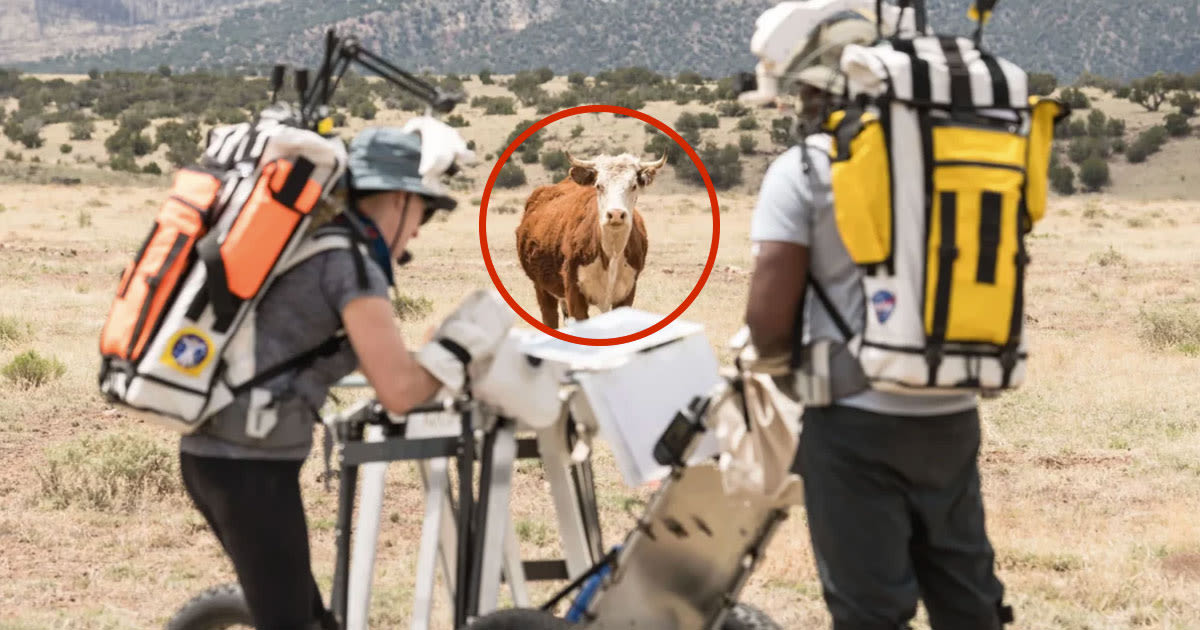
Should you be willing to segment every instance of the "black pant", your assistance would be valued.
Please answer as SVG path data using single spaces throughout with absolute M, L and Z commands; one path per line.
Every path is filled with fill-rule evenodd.
M 986 534 L 977 460 L 980 437 L 979 416 L 976 410 L 944 416 L 915 418 L 880 415 L 851 407 L 806 408 L 795 468 L 803 476 L 807 516 L 817 567 L 835 630 L 893 630 L 906 627 L 915 614 L 918 598 L 924 601 L 934 630 L 995 630 L 1001 627 L 1003 586 L 994 574 L 994 553 Z
M 302 461 L 246 460 L 200 457 L 181 452 L 180 459 L 182 477 L 187 492 L 214 532 L 232 561 L 258 630 L 298 630 L 311 627 L 326 612 L 311 569 L 308 533 L 299 482 Z

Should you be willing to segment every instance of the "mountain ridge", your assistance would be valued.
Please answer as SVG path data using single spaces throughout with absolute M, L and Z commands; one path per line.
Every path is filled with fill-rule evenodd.
M 14 64 L 25 70 L 51 72 L 83 72 L 91 68 L 148 70 L 164 63 L 180 70 L 223 68 L 260 71 L 275 62 L 316 65 L 321 32 L 334 25 L 359 35 L 365 45 L 407 66 L 436 73 L 477 71 L 485 67 L 504 74 L 545 65 L 560 74 L 574 71 L 595 72 L 616 67 L 642 65 L 659 72 L 697 71 L 710 76 L 722 76 L 754 67 L 748 47 L 757 16 L 774 2 L 770 0 L 604 0 L 582 3 L 559 0 L 413 0 L 400 10 L 379 0 L 291 0 L 284 5 L 272 0 L 223 0 L 217 4 L 231 13 L 225 17 L 183 27 L 183 19 L 201 19 L 177 8 L 183 0 L 104 0 L 98 4 L 75 0 L 12 0 L 36 7 L 52 4 L 62 19 L 80 19 L 69 7 L 90 5 L 91 16 L 110 6 L 109 24 L 113 29 L 121 16 L 147 15 L 151 3 L 159 8 L 158 35 L 131 47 L 119 47 L 100 52 L 69 52 Z M 1085 72 L 1126 79 L 1159 71 L 1191 73 L 1200 67 L 1200 4 L 1193 0 L 1145 0 L 1134 4 L 1117 0 L 1063 0 L 1048 4 L 1032 0 L 1009 0 L 999 4 L 985 40 L 987 47 L 1033 71 L 1047 71 L 1067 81 Z M 966 1 L 930 0 L 930 20 L 944 32 L 968 34 L 972 28 L 965 16 Z M 11 43 L 0 46 L 0 64 L 15 59 Z M 0 33 L 14 31 L 14 21 L 0 20 Z

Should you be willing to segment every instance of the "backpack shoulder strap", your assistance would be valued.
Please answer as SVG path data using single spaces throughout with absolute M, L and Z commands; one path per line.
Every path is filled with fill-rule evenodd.
M 364 241 L 353 229 L 339 225 L 325 225 L 315 230 L 303 240 L 287 259 L 280 264 L 280 275 L 317 254 L 336 249 L 348 249 L 356 254 L 354 258 L 358 283 L 361 288 L 366 288 L 367 284 L 365 261 L 369 254 Z

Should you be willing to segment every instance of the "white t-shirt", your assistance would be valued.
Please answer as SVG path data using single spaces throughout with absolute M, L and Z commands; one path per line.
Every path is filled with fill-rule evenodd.
M 833 212 L 827 137 L 816 136 L 808 140 L 808 154 L 812 172 L 805 173 L 800 146 L 793 147 L 774 160 L 765 174 L 752 219 L 750 238 L 752 242 L 773 241 L 795 243 L 809 248 L 810 271 L 847 324 L 856 333 L 863 329 L 865 301 L 860 283 L 861 273 L 850 257 L 839 234 Z M 956 394 L 941 396 L 914 396 L 870 390 L 834 401 L 838 404 L 891 415 L 912 416 L 929 416 L 956 413 L 974 408 L 977 403 L 975 394 Z M 806 343 L 813 339 L 829 339 L 839 342 L 846 341 L 829 314 L 809 287 L 803 315 L 803 338 Z

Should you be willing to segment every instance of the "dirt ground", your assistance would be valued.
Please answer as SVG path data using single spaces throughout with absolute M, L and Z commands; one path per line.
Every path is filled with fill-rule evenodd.
M 1185 339 L 1200 315 L 1200 170 L 1193 161 L 1200 141 L 1172 142 L 1145 164 L 1114 167 L 1114 186 L 1103 194 L 1056 198 L 1032 237 L 1028 300 L 1033 352 L 1030 384 L 1020 392 L 983 403 L 984 437 L 981 459 L 988 528 L 1020 629 L 1200 629 L 1200 347 Z M 0 183 L 0 317 L 0 367 L 30 348 L 63 362 L 65 374 L 47 385 L 28 389 L 0 380 L 0 630 L 159 628 L 174 609 L 204 587 L 233 579 L 231 567 L 177 485 L 170 485 L 176 437 L 105 403 L 96 392 L 97 341 L 117 277 L 141 239 L 164 194 L 165 178 L 121 177 L 69 186 L 38 185 L 11 176 Z M 706 199 L 670 175 L 644 193 L 641 207 L 648 224 L 650 252 L 635 307 L 655 312 L 671 312 L 697 281 L 714 227 Z M 473 289 L 489 283 L 479 252 L 477 202 L 490 162 L 467 173 L 476 181 L 461 194 L 460 212 L 427 225 L 413 248 L 417 259 L 399 275 L 399 292 L 433 306 L 400 326 L 414 339 Z M 747 236 L 755 189 L 769 155 L 746 162 L 747 183 L 720 196 L 720 244 L 716 268 L 684 319 L 701 322 L 718 354 L 741 323 L 751 264 Z M 421 510 L 419 480 L 410 466 L 391 466 L 371 619 L 375 627 L 404 627 L 409 609 Z M 743 595 L 788 628 L 828 627 L 801 509 L 796 508 Z M 533 312 L 532 290 L 513 258 L 515 222 L 525 194 L 546 177 L 540 166 L 528 168 L 529 186 L 493 195 L 487 238 L 502 281 Z M 535 464 L 519 465 L 512 508 L 523 551 L 532 558 L 557 555 L 546 487 Z M 64 470 L 119 476 L 121 465 L 155 476 L 166 485 L 125 505 L 97 506 L 62 488 Z M 303 470 L 315 569 L 326 594 L 331 576 L 336 495 L 322 490 L 318 448 Z M 608 546 L 618 542 L 632 522 L 625 500 L 647 492 L 623 487 L 610 456 L 602 450 L 597 463 L 599 495 Z M 583 120 L 582 148 L 625 142 L 635 152 L 643 143 L 639 121 Z M 493 153 L 522 115 L 473 118 L 463 134 Z M 102 438 L 129 435 L 150 445 L 149 457 L 108 453 Z M 678 105 L 653 103 L 646 110 L 672 123 Z M 404 119 L 400 113 L 381 112 L 378 122 Z M 439 592 L 438 610 L 446 620 L 446 600 Z M 109 460 L 92 468 L 83 465 L 91 457 Z M 552 591 L 549 585 L 537 588 L 535 601 Z M 570 126 L 551 130 L 565 140 Z

